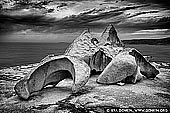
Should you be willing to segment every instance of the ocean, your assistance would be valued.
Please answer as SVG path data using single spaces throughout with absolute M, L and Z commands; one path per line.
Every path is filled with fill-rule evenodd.
M 11 66 L 24 65 L 32 63 L 36 63 L 38 62 L 46 56 L 50 54 L 60 55 L 64 53 L 64 51 L 69 45 L 69 43 L 2 43 L 1 41 L 0 46 L 0 68 L 9 67 Z M 139 50 L 143 55 L 147 55 L 152 56 L 152 59 L 150 60 L 157 62 L 170 62 L 170 46 L 162 45 L 148 45 L 138 44 L 140 45 L 133 44 L 129 44 L 131 45 L 126 45 L 126 47 L 133 47 Z
M 69 46 L 69 43 L 0 43 L 0 68 L 13 66 L 22 65 L 33 63 L 37 63 L 38 62 L 45 57 L 50 54 L 61 55 L 63 54 L 65 49 Z

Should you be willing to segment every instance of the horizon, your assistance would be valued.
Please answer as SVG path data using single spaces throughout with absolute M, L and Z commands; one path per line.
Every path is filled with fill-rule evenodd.
M 6 42 L 13 43 L 70 43 L 79 36 L 82 34 L 80 33 L 69 33 L 72 35 L 68 36 L 68 34 L 64 35 L 66 34 L 58 34 L 46 33 L 45 35 L 40 33 L 39 35 L 27 34 L 15 34 L 1 35 L 1 38 L 0 43 L 6 43 L 4 42 L 8 43 Z M 132 33 L 127 33 L 119 34 L 119 32 L 117 32 L 118 34 L 118 38 L 119 36 L 120 40 L 125 41 L 123 40 L 127 41 L 134 40 L 151 39 L 160 39 L 169 38 L 170 36 L 168 35 L 157 35 L 155 34 L 153 38 L 148 37 L 151 35 L 147 35 L 144 39 L 143 36 L 146 34 L 132 35 Z M 102 34 L 98 32 L 96 36 L 100 36 Z M 2 37 L 3 35 L 5 40 L 2 39 Z M 128 35 L 128 38 L 121 38 L 123 37 L 127 37 Z M 93 36 L 96 33 L 92 33 Z M 46 38 L 48 35 L 48 41 Z M 31 38 L 29 37 L 33 37 L 33 39 Z M 37 38 L 38 36 L 39 38 L 39 39 Z M 51 40 L 50 38 L 51 35 Z M 59 37 L 56 37 L 57 36 Z M 135 38 L 136 37 L 138 38 Z
M 0 43 L 57 43 L 55 44 L 60 43 L 72 43 L 72 42 L 74 39 L 73 40 L 69 42 L 63 41 L 59 41 L 53 42 L 55 41 L 51 42 L 44 42 L 40 41 L 34 42 L 36 41 L 32 42 L 34 41 L 27 42 L 29 41 L 22 41 L 24 42 L 20 41 L 0 41 Z M 125 39 L 121 41 L 132 41 L 145 40 L 158 40 L 170 38 L 170 37 L 164 37 L 162 38 L 155 38 L 151 39 L 143 38 L 138 39 L 140 38 L 134 39 L 136 38 L 132 39 Z

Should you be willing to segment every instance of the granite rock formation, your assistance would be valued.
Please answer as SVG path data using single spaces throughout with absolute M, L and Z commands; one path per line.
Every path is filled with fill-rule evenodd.
M 146 78 L 155 78 L 159 71 L 144 58 L 140 52 L 133 48 L 124 48 L 124 45 L 118 37 L 115 29 L 113 25 L 108 25 L 101 35 L 102 36 L 95 37 L 87 30 L 82 33 L 79 37 L 75 39 L 71 45 L 66 50 L 64 56 L 50 56 L 43 59 L 37 67 L 33 70 L 23 79 L 18 82 L 15 87 L 15 90 L 19 97 L 26 99 L 28 99 L 33 93 L 38 91 L 42 89 L 47 85 L 51 85 L 55 86 L 62 80 L 66 78 L 72 78 L 73 80 L 72 92 L 75 93 L 81 90 L 82 87 L 87 83 L 90 76 L 90 71 L 94 70 L 98 72 L 102 72 L 97 79 L 97 83 L 107 84 L 111 84 L 121 82 L 134 83 L 138 80 L 140 80 L 142 75 L 146 76 Z

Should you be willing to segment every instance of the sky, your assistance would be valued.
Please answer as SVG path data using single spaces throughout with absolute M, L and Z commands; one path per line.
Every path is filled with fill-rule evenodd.
M 6 11 L 1 8 L 0 19 L 0 42 L 50 42 L 54 43 L 61 42 L 70 42 L 80 35 L 84 30 L 89 28 L 92 34 L 96 34 L 100 35 L 106 26 L 111 23 L 115 26 L 119 36 L 121 40 L 140 39 L 154 39 L 170 37 L 170 7 L 167 5 L 169 1 L 167 0 L 127 0 L 94 0 L 93 1 L 87 0 L 86 1 L 80 0 L 60 0 L 50 3 L 49 5 L 45 5 L 43 9 L 29 8 L 23 8 L 17 9 L 9 5 L 2 6 L 5 8 L 10 10 Z M 51 13 L 46 11 L 50 9 L 54 9 Z

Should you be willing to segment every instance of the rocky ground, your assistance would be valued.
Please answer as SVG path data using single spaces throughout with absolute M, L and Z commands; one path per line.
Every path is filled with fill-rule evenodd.
M 19 66 L 2 69 L 0 71 L 0 112 L 48 112 L 59 112 L 57 113 L 64 112 L 68 113 L 71 112 L 103 112 L 111 108 L 166 108 L 170 108 L 170 68 L 168 64 L 164 63 L 159 64 L 157 63 L 152 63 L 159 69 L 160 73 L 156 78 L 151 80 L 143 78 L 144 79 L 135 84 L 127 84 L 123 86 L 115 85 L 116 84 L 110 85 L 104 85 L 96 83 L 96 79 L 98 75 L 93 75 L 85 86 L 80 92 L 76 94 L 71 93 L 72 80 L 68 79 L 61 81 L 57 86 L 53 88 L 49 86 L 44 89 L 40 91 L 35 93 L 29 100 L 23 100 L 18 98 L 13 89 L 15 83 L 28 73 L 31 69 L 38 64 L 32 64 L 25 66 Z

